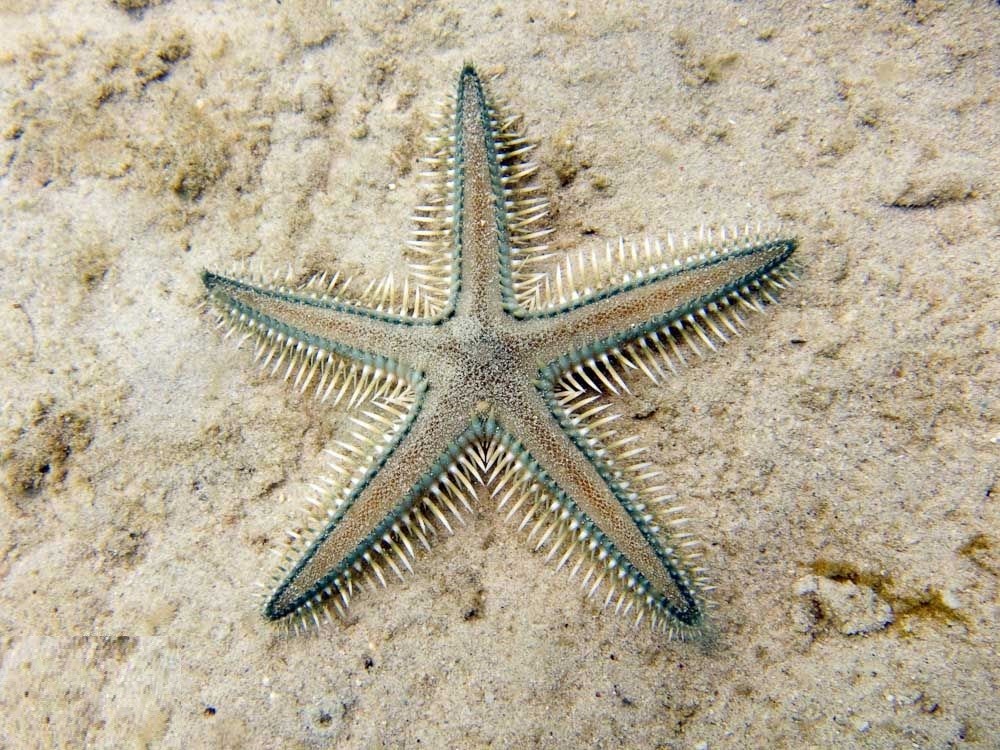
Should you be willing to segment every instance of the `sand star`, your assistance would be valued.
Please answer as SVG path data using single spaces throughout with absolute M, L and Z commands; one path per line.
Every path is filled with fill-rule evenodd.
M 222 326 L 254 344 L 256 360 L 300 389 L 346 409 L 352 427 L 326 450 L 330 471 L 310 489 L 311 519 L 285 550 L 263 612 L 267 618 L 302 625 L 344 610 L 362 580 L 385 584 L 387 575 L 403 576 L 418 554 L 487 495 L 527 533 L 534 546 L 620 612 L 681 637 L 698 633 L 705 625 L 706 582 L 695 541 L 681 530 L 667 485 L 636 436 L 621 432 L 613 402 L 636 377 L 658 383 L 745 329 L 744 314 L 759 312 L 788 281 L 795 240 L 749 228 L 682 241 L 610 242 L 597 251 L 556 252 L 546 244 L 548 205 L 531 178 L 537 167 L 526 160 L 533 147 L 491 101 L 472 66 L 464 67 L 429 159 L 430 198 L 417 209 L 406 274 L 399 282 L 390 276 L 361 288 L 339 274 L 320 275 L 300 286 L 244 274 L 203 274 L 204 283 Z

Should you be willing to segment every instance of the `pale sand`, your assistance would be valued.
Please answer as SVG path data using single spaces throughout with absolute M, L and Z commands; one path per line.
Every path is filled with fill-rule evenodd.
M 0 267 L 2 523 L 0 530 L 0 735 L 3 747 L 662 747 L 998 747 L 998 436 L 998 236 L 999 6 L 982 2 L 689 3 L 674 8 L 605 4 L 478 4 L 301 2 L 168 2 L 129 12 L 109 2 L 8 2 L 0 9 Z M 561 246 L 724 221 L 782 219 L 800 236 L 805 275 L 793 294 L 743 338 L 661 389 L 643 385 L 630 407 L 675 487 L 706 547 L 717 591 L 715 648 L 671 642 L 601 611 L 490 511 L 435 548 L 405 583 L 356 598 L 350 624 L 291 639 L 261 620 L 255 582 L 271 572 L 271 548 L 297 517 L 294 497 L 338 423 L 256 369 L 199 315 L 200 271 L 245 259 L 302 272 L 339 266 L 379 274 L 396 263 L 418 188 L 411 168 L 429 111 L 471 59 L 526 119 L 555 205 Z

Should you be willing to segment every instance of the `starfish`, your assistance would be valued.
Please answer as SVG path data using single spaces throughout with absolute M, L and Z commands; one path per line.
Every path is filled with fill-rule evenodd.
M 305 283 L 243 271 L 202 274 L 209 301 L 227 335 L 251 342 L 261 366 L 323 402 L 342 405 L 350 427 L 324 451 L 330 471 L 309 487 L 307 521 L 290 535 L 262 610 L 266 619 L 304 627 L 336 612 L 341 619 L 362 582 L 385 585 L 390 574 L 402 578 L 418 555 L 488 495 L 559 568 L 568 568 L 591 597 L 603 593 L 605 605 L 675 637 L 705 633 L 710 589 L 696 540 L 685 532 L 667 485 L 636 436 L 621 432 L 615 400 L 630 392 L 630 381 L 643 377 L 656 385 L 747 328 L 746 314 L 760 312 L 795 275 L 789 263 L 797 241 L 755 228 L 702 233 L 695 239 L 609 243 L 597 250 L 558 252 L 546 244 L 548 205 L 533 177 L 538 166 L 527 160 L 533 145 L 490 97 L 473 67 L 466 65 L 445 108 L 426 163 L 430 195 L 413 218 L 415 229 L 404 253 L 409 267 L 399 282 L 391 275 L 363 286 L 340 273 L 315 275 Z

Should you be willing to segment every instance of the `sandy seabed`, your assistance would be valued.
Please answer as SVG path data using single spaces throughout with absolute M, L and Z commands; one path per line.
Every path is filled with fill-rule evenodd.
M 995 3 L 926 1 L 449 4 L 429 2 L 6 2 L 0 3 L 0 704 L 2 747 L 322 747 L 893 748 L 1000 747 L 998 633 L 1000 397 L 1000 194 L 997 189 L 1000 8 Z M 257 370 L 198 314 L 201 270 L 246 261 L 302 273 L 337 267 L 375 276 L 397 265 L 419 189 L 413 165 L 429 113 L 471 59 L 540 141 L 541 178 L 554 203 L 557 248 L 725 222 L 781 221 L 801 238 L 802 281 L 752 332 L 660 388 L 640 387 L 628 411 L 692 517 L 716 585 L 715 646 L 672 642 L 603 611 L 489 511 L 421 558 L 407 581 L 357 598 L 348 623 L 292 638 L 259 617 L 258 585 L 298 507 L 294 499 L 340 420 Z

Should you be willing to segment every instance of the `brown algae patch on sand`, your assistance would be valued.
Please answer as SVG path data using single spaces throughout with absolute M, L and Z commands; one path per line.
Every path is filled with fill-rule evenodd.
M 963 612 L 958 598 L 949 588 L 927 584 L 899 584 L 886 572 L 874 572 L 848 562 L 819 558 L 809 565 L 813 573 L 798 580 L 795 592 L 806 599 L 808 612 L 800 612 L 800 624 L 806 632 L 820 632 L 826 623 L 844 635 L 856 635 L 874 632 L 892 626 L 898 626 L 903 636 L 912 635 L 916 621 L 933 621 L 944 625 L 961 624 L 967 627 L 971 624 Z
M 225 173 L 229 162 L 229 150 L 226 136 L 216 129 L 210 119 L 204 116 L 203 110 L 196 106 L 185 106 L 175 123 L 175 129 L 166 137 L 156 142 L 149 157 L 151 171 L 162 176 L 162 186 L 184 201 L 197 201 Z
M 93 439 L 92 425 L 87 417 L 72 409 L 57 409 L 54 397 L 48 396 L 34 401 L 30 407 L 24 425 L 5 437 L 4 446 L 0 453 L 0 486 L 17 507 L 51 484 L 61 484 L 65 479 L 73 454 L 86 449 Z
M 977 533 L 960 547 L 959 554 L 971 561 L 982 570 L 994 576 L 1000 575 L 1000 556 L 996 540 L 985 533 Z
M 696 45 L 696 39 L 690 31 L 678 27 L 670 34 L 684 73 L 684 83 L 691 87 L 719 84 L 740 59 L 740 55 L 735 51 L 699 49 Z
M 165 35 L 154 32 L 141 41 L 127 38 L 112 46 L 103 62 L 103 72 L 95 79 L 96 94 L 92 101 L 99 106 L 123 95 L 138 95 L 150 84 L 165 79 L 177 63 L 191 55 L 191 44 L 185 31 L 177 29 Z
M 158 197 L 173 196 L 185 204 L 196 202 L 229 171 L 231 144 L 242 141 L 248 160 L 257 161 L 268 149 L 259 147 L 259 139 L 222 125 L 224 116 L 191 94 L 191 81 L 208 62 L 194 55 L 194 46 L 186 29 L 175 26 L 136 35 L 125 35 L 107 48 L 95 46 L 84 36 L 70 40 L 26 40 L 12 54 L 23 80 L 22 96 L 11 101 L 6 113 L 10 125 L 5 129 L 8 173 L 24 184 L 66 183 L 86 177 L 124 180 L 123 187 L 140 189 Z M 243 179 L 255 169 L 239 169 L 233 179 Z M 167 212 L 177 211 L 178 203 L 164 207 Z M 184 211 L 175 223 L 183 223 L 188 213 Z
M 905 635 L 913 635 L 917 621 L 930 621 L 947 626 L 959 624 L 968 628 L 972 623 L 963 611 L 961 602 L 951 590 L 927 586 L 919 590 L 897 594 L 891 597 L 894 609 L 901 626 L 901 632 Z
M 296 43 L 306 49 L 320 47 L 331 42 L 335 37 L 347 32 L 347 24 L 336 14 L 331 12 L 331 5 L 328 0 L 286 0 L 276 8 L 282 17 L 285 30 Z

